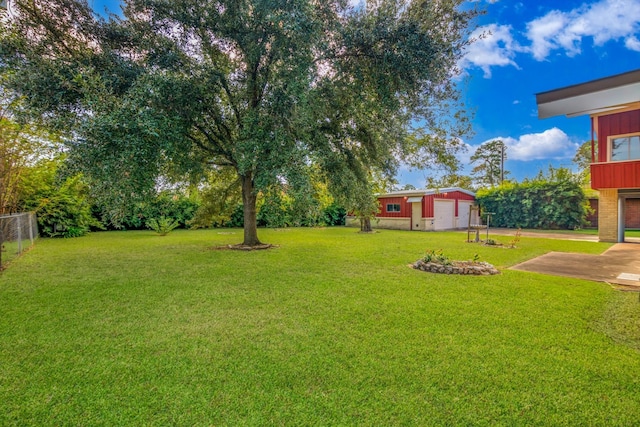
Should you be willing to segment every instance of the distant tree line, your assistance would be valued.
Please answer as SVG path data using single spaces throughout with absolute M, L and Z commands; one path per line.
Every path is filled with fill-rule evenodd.
M 164 217 L 177 221 L 180 228 L 243 227 L 243 205 L 237 194 L 215 199 L 219 202 L 213 207 L 209 195 L 213 193 L 212 187 L 225 186 L 219 182 L 213 182 L 200 188 L 190 187 L 159 190 L 146 200 L 132 203 L 123 210 L 117 222 L 113 222 L 107 205 L 101 203 L 101 199 L 92 197 L 91 188 L 81 173 L 69 173 L 64 154 L 51 149 L 55 154 L 51 157 L 44 157 L 33 160 L 15 157 L 11 163 L 12 177 L 10 194 L 1 200 L 0 213 L 11 213 L 31 210 L 37 214 L 40 234 L 50 237 L 75 237 L 83 235 L 92 230 L 108 230 L 119 229 L 132 230 L 147 229 L 149 221 Z M 259 193 L 258 214 L 258 225 L 264 227 L 313 226 L 345 225 L 346 210 L 340 206 L 326 193 L 323 198 L 312 195 L 303 200 L 285 192 Z M 0 144 L 0 149 L 10 153 L 9 141 L 6 137 Z M 8 188 L 9 180 L 0 176 L 0 181 Z M 5 164 L 10 164 L 6 155 L 3 159 Z M 0 171 L 10 169 L 0 167 Z

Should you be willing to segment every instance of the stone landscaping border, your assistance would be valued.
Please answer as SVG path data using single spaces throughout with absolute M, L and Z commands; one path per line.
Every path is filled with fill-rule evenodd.
M 410 266 L 415 269 L 427 272 L 442 274 L 476 275 L 492 275 L 499 274 L 499 271 L 492 265 L 486 262 L 468 261 L 453 261 L 451 264 L 447 265 L 431 262 L 426 262 L 422 260 L 419 260 Z

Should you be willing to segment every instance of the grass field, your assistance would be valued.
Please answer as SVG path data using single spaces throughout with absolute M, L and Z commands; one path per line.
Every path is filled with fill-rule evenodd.
M 602 243 L 522 238 L 516 250 L 465 243 L 466 233 L 417 233 L 393 231 L 359 235 L 353 228 L 260 230 L 261 240 L 280 246 L 273 250 L 249 252 L 211 250 L 213 246 L 241 241 L 241 230 L 176 231 L 162 238 L 151 232 L 105 232 L 68 240 L 41 239 L 33 250 L 13 261 L 0 277 L 0 425 L 178 425 L 183 426 L 236 425 L 569 425 L 629 426 L 640 421 L 640 305 L 636 294 L 614 292 L 607 284 L 507 270 L 509 266 L 551 250 L 600 253 L 609 246 Z M 406 267 L 430 249 L 441 249 L 453 259 L 471 259 L 476 254 L 503 270 L 499 276 L 471 277 L 432 275 Z
M 579 234 L 591 235 L 598 236 L 598 230 L 593 228 L 584 228 L 586 229 L 570 230 L 556 230 L 534 229 L 529 229 L 521 230 L 526 232 L 535 233 L 543 233 L 566 234 L 566 235 Z M 640 230 L 634 229 L 625 229 L 625 237 L 636 238 L 640 238 Z

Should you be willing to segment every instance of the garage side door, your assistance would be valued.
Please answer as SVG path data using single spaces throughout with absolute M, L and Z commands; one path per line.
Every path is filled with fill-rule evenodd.
M 469 224 L 469 219 L 470 209 L 473 203 L 472 201 L 463 201 L 461 199 L 458 203 L 458 219 L 457 228 L 467 228 Z
M 434 230 L 443 230 L 450 229 L 454 228 L 455 206 L 455 202 L 452 200 L 434 200 Z

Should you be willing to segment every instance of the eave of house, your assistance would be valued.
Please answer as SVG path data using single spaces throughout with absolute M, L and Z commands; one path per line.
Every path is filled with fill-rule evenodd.
M 471 191 L 457 187 L 449 187 L 447 188 L 430 189 L 414 190 L 407 190 L 399 191 L 383 194 L 377 194 L 378 197 L 416 197 L 432 195 L 437 194 L 442 194 L 456 191 L 475 197 L 475 193 Z
M 626 108 L 640 101 L 640 69 L 625 73 L 541 93 L 536 94 L 536 100 L 538 107 L 538 117 L 542 119 L 562 115 L 569 117 L 574 117 L 582 115 L 592 115 Z

